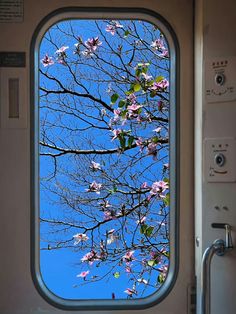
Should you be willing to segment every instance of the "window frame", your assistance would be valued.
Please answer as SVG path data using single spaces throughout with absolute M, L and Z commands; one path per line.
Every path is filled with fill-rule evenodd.
M 144 8 L 110 8 L 92 7 L 90 8 L 69 7 L 60 9 L 54 11 L 45 17 L 38 25 L 32 38 L 30 49 L 30 93 L 31 115 L 30 119 L 31 127 L 30 131 L 31 149 L 31 247 L 31 275 L 35 286 L 40 295 L 50 304 L 58 308 L 66 310 L 116 310 L 143 309 L 156 305 L 166 298 L 172 289 L 176 281 L 179 267 L 179 199 L 180 195 L 179 178 L 180 169 L 179 150 L 180 145 L 179 126 L 179 76 L 179 46 L 177 38 L 174 31 L 170 25 L 162 16 L 155 12 Z M 98 300 L 92 299 L 71 300 L 58 297 L 47 288 L 40 273 L 39 244 L 40 237 L 39 232 L 39 216 L 40 212 L 39 199 L 39 108 L 38 94 L 39 78 L 38 72 L 39 66 L 39 57 L 38 53 L 41 40 L 48 29 L 56 23 L 69 19 L 129 19 L 136 20 L 141 19 L 156 25 L 164 34 L 169 46 L 171 52 L 170 65 L 170 108 L 169 115 L 170 135 L 169 150 L 170 170 L 170 230 L 170 265 L 167 277 L 164 283 L 158 291 L 147 297 L 127 300 L 125 299 L 114 300 L 102 299 Z

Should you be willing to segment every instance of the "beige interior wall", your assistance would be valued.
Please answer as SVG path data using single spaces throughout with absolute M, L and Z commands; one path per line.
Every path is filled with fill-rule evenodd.
M 236 101 L 226 102 L 210 103 L 206 102 L 205 91 L 206 76 L 208 69 L 205 62 L 209 59 L 216 57 L 223 57 L 236 56 L 236 42 L 235 38 L 236 22 L 236 2 L 233 0 L 219 1 L 221 0 L 212 0 L 202 1 L 196 1 L 195 48 L 195 184 L 195 208 L 196 236 L 199 240 L 199 246 L 196 246 L 196 269 L 198 285 L 198 292 L 200 292 L 200 271 L 202 255 L 205 249 L 216 239 L 225 237 L 223 230 L 212 229 L 211 224 L 215 222 L 220 222 L 232 224 L 232 233 L 235 246 L 236 242 L 235 228 L 236 226 L 236 213 L 235 209 L 236 199 L 236 183 L 209 183 L 206 179 L 205 167 L 206 160 L 204 142 L 205 138 L 214 138 L 231 137 L 236 138 L 236 126 L 235 122 L 236 114 Z M 212 278 L 211 295 L 212 313 L 217 314 L 228 314 L 236 312 L 236 287 L 235 283 L 236 277 L 236 254 L 234 249 L 231 253 L 223 257 L 214 257 L 212 261 Z M 200 293 L 198 293 L 198 313 L 200 314 Z M 224 210 L 222 206 L 227 206 L 229 210 Z M 233 68 L 232 70 L 236 77 L 236 72 Z M 216 211 L 215 206 L 220 206 Z
M 25 75 L 26 99 L 26 107 L 25 116 L 27 123 L 18 128 L 4 128 L 1 124 L 0 135 L 0 143 L 1 147 L 0 164 L 1 205 L 0 216 L 0 250 L 1 254 L 0 263 L 0 314 L 59 313 L 73 313 L 55 309 L 39 296 L 33 285 L 30 273 L 30 115 L 29 92 L 30 87 L 29 76 L 29 55 L 30 43 L 34 30 L 43 17 L 55 9 L 68 6 L 91 6 L 95 4 L 99 6 L 133 7 L 143 7 L 155 10 L 167 19 L 176 33 L 180 43 L 180 86 L 181 102 L 180 106 L 181 126 L 181 183 L 183 187 L 181 191 L 180 221 L 181 231 L 180 238 L 181 242 L 180 249 L 180 268 L 179 275 L 174 288 L 166 300 L 159 305 L 149 309 L 140 311 L 128 311 L 132 313 L 187 314 L 188 306 L 187 287 L 192 284 L 194 270 L 192 265 L 193 261 L 193 191 L 192 187 L 193 179 L 193 113 L 192 64 L 193 60 L 192 41 L 192 1 L 186 0 L 170 0 L 166 1 L 142 0 L 127 1 L 123 0 L 96 1 L 66 0 L 24 0 L 24 23 L 1 23 L 0 28 L 1 39 L 0 44 L 0 51 L 25 51 L 27 58 L 27 67 L 22 69 L 22 75 Z M 6 105 L 5 100 L 1 98 L 1 108 Z M 1 80 L 6 70 L 0 69 Z M 125 311 L 119 311 L 115 313 L 125 313 Z

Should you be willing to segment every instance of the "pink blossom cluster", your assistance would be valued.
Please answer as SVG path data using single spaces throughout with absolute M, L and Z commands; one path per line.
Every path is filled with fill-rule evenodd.
M 46 67 L 54 64 L 54 62 L 52 58 L 53 57 L 50 57 L 46 54 L 42 60 L 41 58 L 41 63 L 42 63 L 44 67 Z
M 134 256 L 133 257 L 135 251 L 127 251 L 126 253 L 122 258 L 123 261 L 127 263 L 129 263 L 133 261 L 135 259 Z
M 162 58 L 167 58 L 169 57 L 169 53 L 167 48 L 165 46 L 163 38 L 159 38 L 155 40 L 151 43 L 151 47 L 155 50 L 159 51 L 161 53 L 158 56 Z
M 91 251 L 85 254 L 81 259 L 82 262 L 89 262 L 90 265 L 92 265 L 94 261 L 96 261 L 100 260 L 100 257 L 98 253 L 93 250 L 91 250 Z
M 112 140 L 112 141 L 117 138 L 119 137 L 119 136 L 123 131 L 120 129 L 116 129 L 112 130 L 113 135 Z
M 157 148 L 157 144 L 152 142 L 148 144 L 147 147 L 147 155 L 152 156 L 153 156 L 154 161 L 155 160 L 157 159 L 157 155 L 158 151 Z
M 154 91 L 165 91 L 169 85 L 169 81 L 166 79 L 164 79 L 159 82 L 154 82 L 150 89 Z
M 114 36 L 117 30 L 117 29 L 122 28 L 123 28 L 123 24 L 122 26 L 118 21 L 113 20 L 110 22 L 111 23 L 107 25 L 105 30 L 110 33 L 110 34 Z
M 131 118 L 138 118 L 139 116 L 139 112 L 138 114 L 139 109 L 143 107 L 142 105 L 138 105 L 134 103 L 131 105 L 130 105 L 127 107 L 128 111 L 128 117 Z
M 96 192 L 96 194 L 100 194 L 100 191 L 102 187 L 102 184 L 98 183 L 95 181 L 94 181 L 89 185 L 89 189 L 86 189 L 87 192 Z
M 58 49 L 55 53 L 57 55 L 57 59 L 58 63 L 60 63 L 64 65 L 66 64 L 65 60 L 67 56 L 66 54 L 66 50 L 70 47 L 66 46 L 62 46 L 62 47 Z
M 86 40 L 84 44 L 86 48 L 83 52 L 82 50 L 82 53 L 83 55 L 88 57 L 89 56 L 95 55 L 94 54 L 94 53 L 98 48 L 98 47 L 102 45 L 102 42 L 100 41 L 98 35 L 97 37 L 89 38 L 88 37 L 87 42 Z
M 117 214 L 115 210 L 111 209 L 107 210 L 105 210 L 104 213 L 104 219 L 105 221 L 117 219 Z
M 163 193 L 169 188 L 169 186 L 167 182 L 163 181 L 157 181 L 153 183 L 151 188 L 150 193 L 152 195 L 158 195 L 162 198 L 166 197 L 165 196 Z

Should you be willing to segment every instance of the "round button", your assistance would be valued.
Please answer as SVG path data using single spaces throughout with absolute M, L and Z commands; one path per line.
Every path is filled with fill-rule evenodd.
M 217 166 L 221 167 L 225 164 L 226 160 L 225 156 L 221 153 L 220 153 L 216 155 L 215 156 L 215 162 Z
M 225 75 L 222 73 L 218 74 L 216 74 L 215 79 L 215 83 L 218 85 L 222 86 L 225 82 Z

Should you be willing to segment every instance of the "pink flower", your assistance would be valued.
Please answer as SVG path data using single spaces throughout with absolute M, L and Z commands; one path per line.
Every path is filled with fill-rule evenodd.
M 131 273 L 132 271 L 131 267 L 127 265 L 126 264 L 125 270 L 127 273 Z
M 81 259 L 82 262 L 89 262 L 90 265 L 92 265 L 94 261 L 100 260 L 99 259 L 99 257 L 98 257 L 96 252 L 93 250 L 91 250 L 91 251 L 84 255 Z
M 141 76 L 145 79 L 143 80 L 148 81 L 152 80 L 153 77 L 148 75 L 145 73 L 141 73 Z
M 142 183 L 141 188 L 144 189 L 148 188 L 148 186 L 147 182 L 143 182 L 145 183 Z
M 46 54 L 42 60 L 41 58 L 41 63 L 42 63 L 44 67 L 50 66 L 50 65 L 54 64 L 54 62 L 52 58 L 53 57 L 50 57 Z
M 67 56 L 66 57 L 66 53 L 65 51 L 70 47 L 66 46 L 62 46 L 62 47 L 58 49 L 55 53 L 57 54 L 57 58 L 58 62 L 59 63 L 63 65 L 66 65 L 65 59 Z
M 108 234 L 107 244 L 109 245 L 113 243 L 114 242 L 120 238 L 118 236 L 114 234 L 115 230 L 116 229 L 110 229 L 112 230 L 108 231 L 107 236 Z
M 81 273 L 76 276 L 76 277 L 80 277 L 85 279 L 85 278 L 89 273 L 89 271 L 82 271 Z
M 139 146 L 141 151 L 142 151 L 144 147 L 144 142 L 143 144 L 142 138 L 137 138 L 139 139 L 135 141 L 136 145 Z
M 79 244 L 80 242 L 87 241 L 89 239 L 87 235 L 85 234 L 79 233 L 73 236 L 73 237 L 75 241 L 74 244 L 75 245 Z
M 169 187 L 167 182 L 163 181 L 159 181 L 157 182 L 157 181 L 152 184 L 152 188 L 150 192 L 151 195 L 154 195 L 162 193 L 166 191 Z
M 70 47 L 68 46 L 63 46 L 57 50 L 56 53 L 58 54 L 65 53 L 65 51 Z
M 119 28 L 123 28 L 123 25 L 119 24 L 119 22 L 117 21 L 112 21 L 110 22 L 112 23 L 107 25 L 105 30 L 110 33 L 112 34 L 110 35 L 115 35 L 117 29 Z
M 87 50 L 82 51 L 82 54 L 86 57 L 91 57 L 95 54 L 92 53 L 92 51 L 85 49 Z
M 121 111 L 118 109 L 114 109 L 114 115 L 113 122 L 115 122 L 119 121 L 120 117 L 120 115 Z
M 91 38 L 90 40 L 90 38 L 85 42 L 85 46 L 87 47 L 90 52 L 95 52 L 97 50 L 98 46 L 102 45 L 102 43 L 99 39 L 99 37 L 97 37 L 93 38 L 95 37 Z
M 139 113 L 138 115 L 138 110 L 142 107 L 141 105 L 137 105 L 133 103 L 133 104 L 127 107 L 129 114 L 129 118 L 136 118 L 138 119 L 139 117 L 139 122 L 141 121 L 140 118 Z
M 132 93 L 133 94 L 131 94 L 127 96 L 127 100 L 132 104 L 136 104 L 136 95 Z
M 122 130 L 120 129 L 116 129 L 112 130 L 113 135 L 114 135 L 112 139 L 113 140 L 117 138 L 118 138 L 118 137 L 122 132 Z
M 135 222 L 138 224 L 143 224 L 146 220 L 146 216 L 143 216 L 143 217 Z
M 134 289 L 127 288 L 124 292 L 128 294 L 128 295 L 132 297 L 133 294 L 137 295 L 137 291 Z
M 153 143 L 149 143 L 147 147 L 147 155 L 152 155 L 154 159 L 155 161 L 156 159 L 158 150 L 157 152 L 157 144 Z
M 132 112 L 136 112 L 138 110 L 142 107 L 144 106 L 133 104 L 127 107 L 128 111 Z
M 150 253 L 151 259 L 155 261 L 157 263 L 159 263 L 161 259 L 161 256 L 159 252 L 155 251 L 151 251 Z
M 148 281 L 147 280 L 143 278 L 139 278 L 138 280 L 137 278 L 137 282 L 145 284 L 148 284 Z
M 127 263 L 132 262 L 130 261 L 134 260 L 134 256 L 133 255 L 135 251 L 127 251 L 126 253 L 122 258 L 122 260 L 126 262 Z
M 152 85 L 151 90 L 158 91 L 164 91 L 169 85 L 169 81 L 166 79 L 164 79 L 159 82 L 154 82 L 153 87 Z
M 162 265 L 160 269 L 159 270 L 161 273 L 162 271 L 162 278 L 165 279 L 167 275 L 168 269 L 168 265 Z
M 169 56 L 169 51 L 167 49 L 163 49 L 162 53 L 158 55 L 159 57 L 164 58 L 168 58 Z
M 164 45 L 164 43 L 163 39 L 156 39 L 156 40 L 152 42 L 151 47 L 156 50 L 161 50 L 166 49 Z
M 108 203 L 110 202 L 106 200 L 105 199 L 103 203 L 100 203 L 101 207 L 104 209 L 106 209 L 112 207 L 112 205 Z
M 104 220 L 106 221 L 114 219 L 117 219 L 116 214 L 117 213 L 113 210 L 107 210 L 105 211 L 104 212 Z
M 153 130 L 154 132 L 159 133 L 161 131 L 162 127 L 159 127 Z
M 98 183 L 97 183 L 94 181 L 90 184 L 89 189 L 85 190 L 88 192 L 96 192 L 96 194 L 100 194 L 100 191 L 102 187 L 102 184 Z
M 107 25 L 105 31 L 106 29 L 106 31 L 111 33 L 111 35 L 115 35 L 116 31 L 116 29 L 114 25 Z
M 93 161 L 91 161 L 91 164 L 93 164 L 89 167 L 94 171 L 101 170 L 101 168 L 100 164 Z

